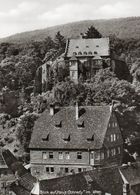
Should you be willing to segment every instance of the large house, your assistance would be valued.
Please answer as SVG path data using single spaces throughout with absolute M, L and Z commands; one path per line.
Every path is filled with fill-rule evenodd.
M 112 109 L 112 106 L 95 106 L 77 107 L 79 106 L 72 107 L 56 108 L 50 105 L 50 110 L 46 110 L 37 121 L 34 127 L 31 139 L 30 146 L 30 155 L 31 171 L 32 175 L 41 178 L 50 178 L 91 170 L 97 167 L 101 167 L 113 165 L 117 164 L 117 165 L 121 164 L 123 151 L 123 142 L 121 133 L 117 119 L 115 113 Z
M 109 65 L 110 65 L 110 53 L 109 38 L 95 38 L 89 39 L 80 38 L 76 39 L 69 39 L 67 42 L 65 53 L 65 59 L 69 61 L 70 77 L 74 82 L 78 82 L 79 77 L 82 75 L 83 79 L 88 79 L 94 76 L 99 69 L 106 67 Z

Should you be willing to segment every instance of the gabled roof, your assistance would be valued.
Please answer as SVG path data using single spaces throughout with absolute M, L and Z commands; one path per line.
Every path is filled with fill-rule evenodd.
M 75 56 L 94 56 L 98 54 L 100 56 L 109 56 L 109 38 L 104 38 L 88 39 L 83 39 L 79 38 L 81 39 L 70 39 L 67 44 L 66 53 L 66 57 L 72 57 L 73 55 L 74 54 L 78 54 Z
M 60 108 L 60 110 L 52 116 L 50 114 L 48 110 L 46 110 L 36 122 L 33 131 L 30 144 L 30 148 L 39 149 L 75 149 L 79 150 L 81 149 L 86 150 L 90 148 L 91 149 L 98 149 L 102 147 L 103 145 L 105 135 L 107 130 L 108 124 L 112 111 L 109 106 L 88 106 L 84 107 L 79 107 L 79 119 L 77 120 L 84 121 L 84 123 L 83 127 L 78 128 L 78 122 L 76 119 L 76 108 L 74 107 L 66 107 Z M 67 143 L 63 138 L 64 138 L 66 134 L 70 135 L 70 139 Z M 94 133 L 94 141 L 92 142 L 87 141 L 87 138 L 92 137 Z M 61 121 L 61 127 L 57 128 L 55 124 L 59 121 Z M 50 135 L 48 141 L 43 141 L 42 138 L 47 138 L 45 137 L 49 134 Z

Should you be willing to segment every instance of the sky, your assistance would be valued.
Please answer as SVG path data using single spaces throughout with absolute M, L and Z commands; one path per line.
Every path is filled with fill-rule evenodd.
M 39 29 L 66 23 L 83 20 L 106 19 L 123 17 L 136 16 L 140 16 L 140 10 L 139 12 L 140 4 L 140 0 L 0 0 L 0 38 L 8 36 L 13 34 L 32 30 Z

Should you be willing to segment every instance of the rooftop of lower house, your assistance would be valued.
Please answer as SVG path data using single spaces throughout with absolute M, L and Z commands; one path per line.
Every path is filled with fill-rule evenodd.
M 94 149 L 99 149 L 103 146 L 104 140 L 105 135 L 107 130 L 109 121 L 112 111 L 111 106 L 87 106 L 85 107 L 64 107 L 57 110 L 46 110 L 36 122 L 34 126 L 30 144 L 30 149 L 77 149 L 81 150 Z
M 18 172 L 20 176 L 15 182 L 11 184 L 11 190 L 15 192 L 16 194 L 17 195 L 30 195 L 32 190 L 36 187 L 35 186 L 39 187 L 39 194 L 41 195 L 42 194 L 47 195 L 52 193 L 50 192 L 54 192 L 58 191 L 63 194 L 65 192 L 69 194 L 70 191 L 76 192 L 80 191 L 84 193 L 82 194 L 87 194 L 86 191 L 94 192 L 96 191 L 116 195 L 122 194 L 123 190 L 123 184 L 129 183 L 131 191 L 134 195 L 139 195 L 140 189 L 140 162 L 136 162 L 138 163 L 133 163 L 128 165 L 122 166 L 112 166 L 104 168 L 100 168 L 90 171 L 80 173 L 59 178 L 52 179 L 48 180 L 44 180 L 38 181 L 26 170 L 25 172 L 25 170 L 23 166 L 18 167 L 17 172 Z M 15 172 L 16 165 L 20 163 L 13 157 L 13 155 L 7 150 L 3 152 L 5 160 L 8 166 L 11 171 Z M 9 164 L 9 155 L 11 160 L 12 159 Z M 39 186 L 35 184 L 39 182 Z M 24 169 L 24 173 L 23 170 Z

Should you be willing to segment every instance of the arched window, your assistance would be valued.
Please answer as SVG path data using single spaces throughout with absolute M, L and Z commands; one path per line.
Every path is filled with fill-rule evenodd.
M 82 52 L 78 52 L 78 55 L 82 55 Z
M 98 52 L 96 51 L 94 51 L 94 54 L 98 54 Z
M 82 54 L 87 55 L 87 52 L 86 51 Z
M 92 52 L 90 51 L 87 53 L 90 55 L 92 55 Z
M 77 55 L 77 53 L 75 52 L 73 52 L 73 55 Z

